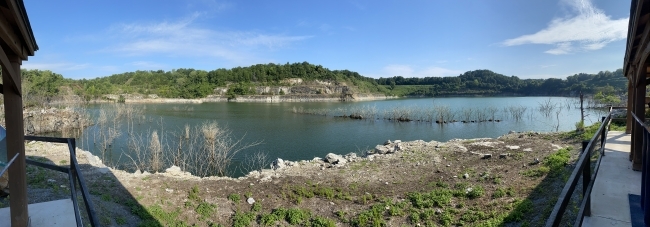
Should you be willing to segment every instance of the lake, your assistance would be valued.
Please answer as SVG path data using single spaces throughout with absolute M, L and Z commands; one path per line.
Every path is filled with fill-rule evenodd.
M 262 142 L 257 146 L 243 150 L 233 157 L 235 166 L 247 156 L 257 152 L 265 152 L 269 159 L 281 158 L 285 160 L 310 160 L 316 157 L 323 157 L 328 153 L 346 154 L 371 149 L 387 140 L 426 140 L 445 141 L 456 138 L 464 139 L 489 137 L 495 138 L 511 131 L 533 131 L 546 132 L 574 130 L 576 122 L 580 120 L 579 100 L 575 98 L 557 97 L 456 97 L 452 98 L 424 98 L 355 102 L 277 103 L 214 103 L 192 104 L 99 104 L 87 106 L 88 113 L 95 122 L 102 121 L 87 128 L 77 139 L 79 147 L 102 157 L 101 150 L 106 149 L 103 157 L 114 163 L 127 164 L 133 161 L 121 153 L 132 154 L 129 140 L 137 136 L 140 146 L 148 146 L 153 131 L 157 132 L 165 152 L 174 151 L 180 138 L 184 135 L 186 125 L 195 128 L 206 122 L 216 121 L 220 127 L 227 127 L 235 139 L 244 137 L 243 143 Z M 424 116 L 430 112 L 447 111 L 446 120 L 455 119 L 459 122 L 443 124 L 434 123 L 437 115 L 433 113 L 433 121 L 426 121 L 428 117 L 420 117 L 423 121 L 400 122 L 382 119 L 396 110 L 413 110 L 412 116 Z M 360 120 L 333 116 L 349 112 L 354 109 L 374 109 L 373 119 Z M 592 124 L 606 114 L 591 109 L 586 111 L 586 125 Z M 294 109 L 300 108 L 328 115 L 294 113 Z M 462 120 L 479 120 L 479 118 L 501 120 L 463 124 Z M 232 167 L 230 175 L 239 176 L 243 173 Z M 539 108 L 544 106 L 553 108 L 545 114 Z M 517 118 L 509 109 L 517 109 L 521 112 Z M 123 112 L 131 111 L 131 118 Z M 490 108 L 496 112 L 488 113 Z

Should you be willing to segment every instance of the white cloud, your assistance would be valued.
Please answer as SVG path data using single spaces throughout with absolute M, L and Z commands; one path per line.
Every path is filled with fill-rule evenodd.
M 556 18 L 551 21 L 547 27 L 533 34 L 524 35 L 511 39 L 505 40 L 502 44 L 506 46 L 512 46 L 528 44 L 542 44 L 555 45 L 555 48 L 545 51 L 545 53 L 557 55 L 562 54 L 567 54 L 578 51 L 599 50 L 611 42 L 625 39 L 627 35 L 627 27 L 629 18 L 613 19 L 606 15 L 602 10 L 595 7 L 590 0 L 566 0 L 562 2 L 568 4 L 575 14 L 565 18 Z
M 117 39 L 117 43 L 104 51 L 115 52 L 133 56 L 152 55 L 159 55 L 193 57 L 214 57 L 234 61 L 240 61 L 244 59 L 250 59 L 251 55 L 262 48 L 272 49 L 287 46 L 295 42 L 307 39 L 312 36 L 292 36 L 280 34 L 264 34 L 256 32 L 236 31 L 218 31 L 193 25 L 196 20 L 203 15 L 199 13 L 195 13 L 188 17 L 178 21 L 170 22 L 120 24 L 109 29 Z
M 411 65 L 391 64 L 393 65 L 388 65 L 383 68 L 381 73 L 375 75 L 371 75 L 371 77 L 379 78 L 380 77 L 392 77 L 396 76 L 409 77 L 436 77 L 457 76 L 464 72 L 461 70 L 456 70 L 433 66 L 420 69 L 414 69 Z

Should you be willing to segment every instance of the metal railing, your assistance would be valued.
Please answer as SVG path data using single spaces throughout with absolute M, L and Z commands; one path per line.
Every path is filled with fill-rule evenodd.
M 49 137 L 29 136 L 25 136 L 25 140 L 59 143 L 64 143 L 68 145 L 70 156 L 70 163 L 69 168 L 51 164 L 40 162 L 34 160 L 26 159 L 26 163 L 32 165 L 57 171 L 69 174 L 71 197 L 73 203 L 76 221 L 78 227 L 84 226 L 82 220 L 77 199 L 77 188 L 80 189 L 83 199 L 90 224 L 93 227 L 99 226 L 92 201 L 89 195 L 88 188 L 86 187 L 84 178 L 80 171 L 76 156 L 76 143 L 74 138 L 59 138 Z M 79 187 L 76 186 L 78 182 Z
M 650 177 L 650 174 L 647 174 L 650 169 L 650 158 L 648 154 L 650 143 L 650 133 L 648 128 L 643 121 L 641 121 L 635 114 L 631 114 L 635 120 L 634 123 L 636 127 L 640 127 L 643 133 L 642 140 L 643 142 L 641 147 L 642 161 L 642 174 L 641 197 L 641 208 L 644 212 L 644 222 L 649 223 L 650 216 L 645 215 L 650 207 L 650 199 L 647 194 L 650 193 L 650 188 L 648 184 L 649 183 L 647 178 Z
M 559 226 L 571 198 L 574 193 L 577 184 L 581 176 L 583 177 L 582 186 L 582 199 L 576 219 L 573 226 L 581 226 L 584 216 L 591 216 L 590 203 L 590 196 L 598 171 L 604 152 L 607 135 L 612 118 L 611 108 L 609 114 L 601 119 L 601 124 L 598 130 L 588 142 L 584 141 L 582 145 L 582 151 L 576 164 L 576 166 L 564 187 L 546 223 L 546 227 L 554 227 Z M 591 159 L 594 149 L 599 144 L 599 155 L 592 174 L 591 167 Z

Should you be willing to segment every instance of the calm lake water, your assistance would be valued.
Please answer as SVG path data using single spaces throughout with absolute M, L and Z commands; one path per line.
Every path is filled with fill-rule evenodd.
M 281 158 L 287 160 L 308 160 L 317 157 L 323 157 L 328 153 L 346 154 L 373 148 L 387 140 L 426 140 L 445 141 L 456 138 L 466 139 L 488 137 L 495 138 L 511 131 L 537 131 L 544 132 L 573 130 L 581 117 L 577 98 L 553 97 L 461 97 L 451 98 L 398 99 L 362 102 L 275 103 L 214 103 L 192 104 L 131 104 L 91 105 L 87 108 L 92 119 L 98 121 L 102 109 L 107 119 L 103 126 L 97 125 L 90 126 L 79 136 L 77 144 L 83 149 L 100 156 L 101 140 L 109 133 L 106 128 L 111 128 L 120 132 L 112 141 L 110 151 L 114 162 L 132 162 L 126 157 L 119 155 L 123 152 L 129 152 L 128 138 L 136 135 L 141 136 L 142 143 L 147 145 L 153 131 L 158 131 L 165 149 L 169 150 L 185 131 L 185 125 L 195 127 L 205 122 L 215 121 L 221 126 L 230 129 L 234 138 L 244 137 L 244 142 L 262 141 L 261 145 L 242 151 L 235 156 L 235 167 L 245 156 L 259 151 L 266 152 L 270 159 Z M 359 120 L 330 116 L 294 113 L 294 108 L 329 110 L 339 109 L 372 108 L 378 113 L 395 109 L 414 109 L 432 111 L 448 108 L 449 112 L 455 113 L 454 119 L 464 120 L 470 108 L 474 110 L 471 118 L 475 120 L 477 112 L 482 111 L 486 114 L 488 108 L 496 108 L 495 119 L 502 120 L 498 122 L 464 123 L 460 122 L 442 124 L 431 122 L 399 122 L 380 119 L 369 119 Z M 121 106 L 127 105 L 141 111 L 130 123 L 125 116 L 118 117 L 115 113 Z M 586 124 L 596 122 L 604 113 L 588 109 Z M 525 109 L 520 119 L 515 119 L 507 109 L 513 107 Z M 538 108 L 546 104 L 556 106 L 548 115 L 543 114 Z M 134 134 L 123 133 L 128 131 L 129 127 Z M 234 176 L 242 175 L 236 170 Z

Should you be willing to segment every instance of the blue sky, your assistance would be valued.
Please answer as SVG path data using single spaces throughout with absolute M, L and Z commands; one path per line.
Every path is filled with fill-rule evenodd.
M 455 76 L 468 70 L 489 69 L 499 73 L 527 78 L 561 78 L 581 72 L 590 73 L 621 68 L 624 56 L 630 5 L 630 0 L 541 0 L 385 1 L 360 0 L 322 1 L 289 0 L 277 1 L 231 1 L 195 0 L 161 1 L 157 0 L 113 1 L 47 1 L 25 0 L 25 5 L 40 50 L 22 66 L 28 69 L 51 70 L 68 78 L 92 78 L 130 71 L 187 68 L 209 70 L 270 63 L 302 62 L 306 61 L 332 69 L 349 69 L 370 77 L 393 77 Z

